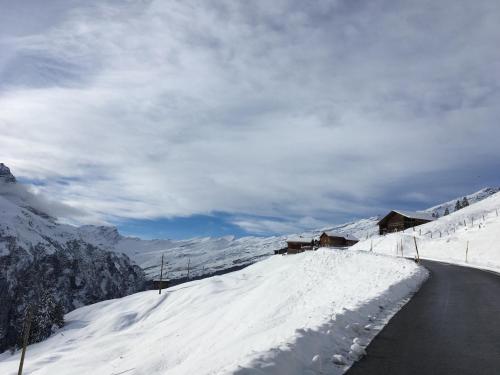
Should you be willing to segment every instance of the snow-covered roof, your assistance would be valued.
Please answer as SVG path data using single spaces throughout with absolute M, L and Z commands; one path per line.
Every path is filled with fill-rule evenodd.
M 289 236 L 291 237 L 287 237 L 286 241 L 289 242 L 310 243 L 314 240 L 313 239 L 312 237 L 292 236 Z
M 357 240 L 359 239 L 350 234 L 346 233 L 341 233 L 333 231 L 326 231 L 322 233 L 325 233 L 327 236 L 332 237 L 337 237 L 344 238 L 347 240 Z
M 393 210 L 394 212 L 399 213 L 399 214 L 408 218 L 418 219 L 423 220 L 429 220 L 431 221 L 435 219 L 430 212 L 417 212 L 409 211 L 397 210 Z

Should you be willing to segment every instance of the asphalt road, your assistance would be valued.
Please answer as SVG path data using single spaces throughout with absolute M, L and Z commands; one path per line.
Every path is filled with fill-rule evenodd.
M 500 276 L 490 272 L 428 261 L 421 262 L 430 272 L 430 277 L 416 294 L 391 320 L 367 348 L 367 356 L 352 366 L 346 375 L 397 375 L 430 374 L 434 375 L 449 374 L 500 375 Z

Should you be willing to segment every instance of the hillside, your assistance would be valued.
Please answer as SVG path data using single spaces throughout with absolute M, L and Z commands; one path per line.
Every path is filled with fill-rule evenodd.
M 446 261 L 455 263 L 472 265 L 500 270 L 500 193 L 496 193 L 488 198 L 426 224 L 417 227 L 415 231 L 411 229 L 402 232 L 394 233 L 383 236 L 376 236 L 371 240 L 362 241 L 355 245 L 353 249 L 368 250 L 373 247 L 373 252 L 401 256 L 401 241 L 404 257 L 415 257 L 415 251 L 414 236 L 417 241 L 420 256 L 426 258 Z
M 160 295 L 154 290 L 77 309 L 66 316 L 67 325 L 46 341 L 28 348 L 29 358 L 25 368 L 27 373 L 58 375 L 67 375 L 69 368 L 72 375 L 147 374 L 242 374 L 250 373 L 300 375 L 325 371 L 330 374 L 340 374 L 363 353 L 363 349 L 379 330 L 381 325 L 401 306 L 402 300 L 415 291 L 427 276 L 427 272 L 412 261 L 370 254 L 322 249 L 293 256 L 274 256 L 238 272 L 187 283 L 166 290 Z M 0 374 L 16 375 L 19 355 L 0 354 Z

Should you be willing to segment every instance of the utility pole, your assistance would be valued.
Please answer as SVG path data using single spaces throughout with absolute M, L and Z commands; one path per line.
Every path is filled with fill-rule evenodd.
M 26 350 L 28 343 L 30 332 L 32 317 L 33 313 L 32 308 L 33 307 L 29 306 L 27 312 L 24 328 L 23 347 L 19 366 L 18 375 L 22 375 L 25 356 Z
M 161 294 L 162 288 L 163 269 L 164 260 L 164 256 L 162 253 L 161 264 L 160 276 L 159 283 L 159 294 Z

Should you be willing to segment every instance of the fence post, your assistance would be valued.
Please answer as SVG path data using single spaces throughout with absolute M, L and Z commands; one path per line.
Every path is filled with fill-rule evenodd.
M 188 258 L 188 265 L 187 274 L 187 278 L 189 281 L 190 273 L 190 258 Z
M 466 257 L 465 262 L 468 263 L 468 255 L 469 245 L 469 241 L 467 241 L 466 250 Z
M 403 240 L 401 237 L 401 253 L 402 257 L 404 257 L 403 250 Z
M 31 306 L 29 306 L 28 309 L 24 327 L 23 347 L 20 362 L 18 371 L 18 375 L 22 375 L 25 356 L 26 350 L 28 343 L 30 331 L 33 312 Z
M 414 238 L 415 247 L 417 255 L 417 264 L 420 260 L 419 253 L 417 243 L 415 235 L 413 238 Z
M 371 240 L 370 251 L 371 252 L 373 252 L 373 240 Z

